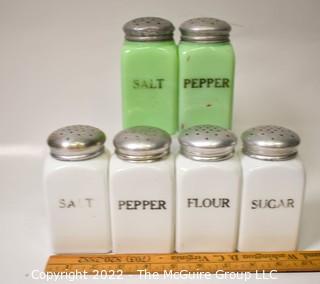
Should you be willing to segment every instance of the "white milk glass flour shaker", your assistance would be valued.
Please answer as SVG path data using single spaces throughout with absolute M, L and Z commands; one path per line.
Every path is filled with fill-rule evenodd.
M 239 158 L 234 152 L 236 141 L 236 137 L 231 131 L 217 126 L 209 125 L 197 125 L 184 130 L 180 133 L 179 138 L 181 149 L 176 159 L 176 183 L 177 191 L 176 202 L 177 206 L 176 221 L 176 248 L 177 252 L 230 252 L 236 249 L 238 226 L 239 204 L 241 181 L 241 170 Z

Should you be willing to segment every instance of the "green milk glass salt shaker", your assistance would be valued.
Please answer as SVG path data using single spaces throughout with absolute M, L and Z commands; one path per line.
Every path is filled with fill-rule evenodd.
M 212 124 L 231 129 L 232 123 L 234 74 L 235 57 L 233 48 L 229 40 L 229 34 L 232 28 L 227 22 L 212 18 L 196 18 L 185 21 L 180 27 L 181 35 L 181 41 L 179 45 L 179 121 L 181 129 L 202 124 Z
M 177 47 L 173 39 L 174 27 L 171 22 L 161 18 L 151 17 L 145 17 L 132 20 L 126 23 L 123 28 L 125 35 L 125 41 L 122 48 L 121 55 L 122 102 L 123 114 L 123 127 L 127 128 L 141 125 L 157 127 L 162 129 L 172 134 L 176 132 L 178 127 L 178 56 Z

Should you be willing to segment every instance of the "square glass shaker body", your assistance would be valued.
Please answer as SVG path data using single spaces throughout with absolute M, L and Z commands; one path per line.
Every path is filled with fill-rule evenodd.
M 230 252 L 235 251 L 237 242 L 240 193 L 241 187 L 241 168 L 238 156 L 236 155 L 229 159 L 222 161 L 195 161 L 187 158 L 180 154 L 176 158 L 176 202 L 177 206 L 176 219 L 176 248 L 177 252 Z M 190 201 L 194 206 L 196 201 L 199 207 L 187 205 Z M 215 199 L 210 206 L 206 207 L 211 199 Z
M 268 161 L 255 159 L 242 154 L 241 159 L 243 174 L 243 182 L 239 232 L 238 251 L 286 251 L 295 250 L 297 246 L 300 220 L 303 202 L 305 181 L 305 174 L 303 165 L 299 157 L 290 160 L 280 161 Z
M 186 42 L 182 41 L 179 45 L 179 128 L 184 129 L 195 125 L 208 124 L 216 125 L 230 129 L 232 124 L 234 79 L 235 57 L 233 48 L 230 43 L 206 43 Z
M 103 253 L 111 251 L 111 234 L 108 181 L 109 153 L 105 152 L 99 156 L 89 160 L 77 161 L 59 161 L 49 155 L 45 161 L 44 176 L 44 184 L 48 213 L 52 245 L 52 248 L 55 253 Z
M 144 42 L 125 41 L 121 53 L 121 68 L 122 90 L 122 109 L 123 127 L 126 128 L 143 125 L 161 128 L 171 134 L 177 132 L 178 122 L 178 60 L 177 47 L 174 41 Z
M 131 162 L 122 160 L 114 154 L 111 158 L 110 167 L 110 197 L 113 251 L 116 253 L 169 253 L 174 251 L 174 212 L 175 208 L 174 199 L 174 162 L 171 155 L 163 160 L 152 162 Z M 155 206 L 154 210 L 147 206 L 143 210 L 142 206 L 136 206 L 136 202 L 144 202 L 153 201 Z M 120 202 L 130 202 L 129 206 L 120 206 Z M 158 206 L 158 201 L 165 202 L 165 206 Z

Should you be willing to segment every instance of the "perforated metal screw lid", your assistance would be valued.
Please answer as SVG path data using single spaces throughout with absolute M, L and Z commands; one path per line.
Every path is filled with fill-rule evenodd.
M 278 161 L 283 160 L 287 160 L 295 157 L 297 153 L 297 147 L 300 143 L 300 138 L 296 133 L 289 129 L 283 127 L 271 125 L 267 125 L 263 126 L 260 126 L 249 129 L 242 134 L 243 148 L 243 153 L 253 158 L 264 160 Z
M 218 161 L 228 159 L 232 157 L 234 153 L 234 149 L 236 144 L 237 139 L 235 135 L 230 131 L 224 128 L 218 126 L 210 125 L 198 125 L 186 129 L 182 131 L 179 135 L 178 139 L 181 146 L 181 154 L 188 158 L 199 161 Z
M 170 152 L 171 138 L 169 134 L 163 130 L 154 127 L 144 126 L 138 126 L 126 129 L 118 133 L 115 137 L 113 141 L 115 148 L 115 152 L 120 159 L 131 161 L 140 161 L 147 162 L 156 161 L 161 159 L 167 156 Z
M 226 22 L 218 19 L 212 18 L 195 18 L 186 21 L 182 23 L 180 27 L 181 35 L 181 41 L 198 42 L 210 42 L 210 43 L 214 42 L 218 43 L 219 42 L 229 42 L 229 34 L 231 30 L 231 26 Z
M 91 126 L 85 125 L 71 125 L 59 129 L 50 134 L 47 141 L 51 151 L 51 155 L 55 158 L 59 160 L 70 161 L 77 161 L 90 159 L 96 157 L 104 152 L 104 145 L 106 138 L 105 134 L 97 128 Z
M 126 40 L 133 41 L 157 41 L 172 40 L 173 38 L 174 27 L 172 23 L 167 20 L 161 18 L 155 17 L 143 17 L 141 18 L 134 19 L 126 23 L 123 28 L 125 35 Z

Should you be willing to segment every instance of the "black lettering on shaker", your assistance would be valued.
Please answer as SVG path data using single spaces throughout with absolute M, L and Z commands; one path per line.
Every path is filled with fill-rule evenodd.
M 187 207 L 190 208 L 230 208 L 231 206 L 230 202 L 231 203 L 229 198 L 204 198 L 199 200 L 198 198 L 188 198 L 187 201 Z
M 188 88 L 186 87 L 191 84 L 191 80 L 189 79 L 184 79 L 184 88 Z
M 183 85 L 185 89 L 188 88 L 230 88 L 230 79 L 226 78 L 187 78 L 183 80 L 184 84 Z
M 161 89 L 163 88 L 165 79 L 161 78 L 156 78 L 158 79 L 144 79 L 138 80 L 140 79 L 134 79 L 132 82 L 132 88 L 135 89 Z
M 139 89 L 139 80 L 133 80 L 133 88 L 135 89 Z
M 121 210 L 165 210 L 167 209 L 165 200 L 119 200 L 118 203 L 118 209 Z
M 59 199 L 59 208 L 65 208 L 66 206 L 65 199 Z
M 251 209 L 268 209 L 287 208 L 294 208 L 294 199 L 288 198 L 290 199 L 276 199 L 270 198 L 272 199 L 264 199 L 252 200 L 251 203 Z
M 62 198 L 58 200 L 58 207 L 61 208 L 85 208 L 85 207 L 89 208 L 93 207 L 93 203 L 94 199 L 92 198 L 87 198 L 69 199 Z
M 229 84 L 230 80 L 225 78 L 223 78 L 223 88 L 230 88 Z
M 158 82 L 158 88 L 161 89 L 162 89 L 162 84 L 164 80 L 165 79 L 156 79 Z
M 87 204 L 89 208 L 91 208 L 93 199 L 91 198 L 87 198 L 85 199 L 87 202 Z

